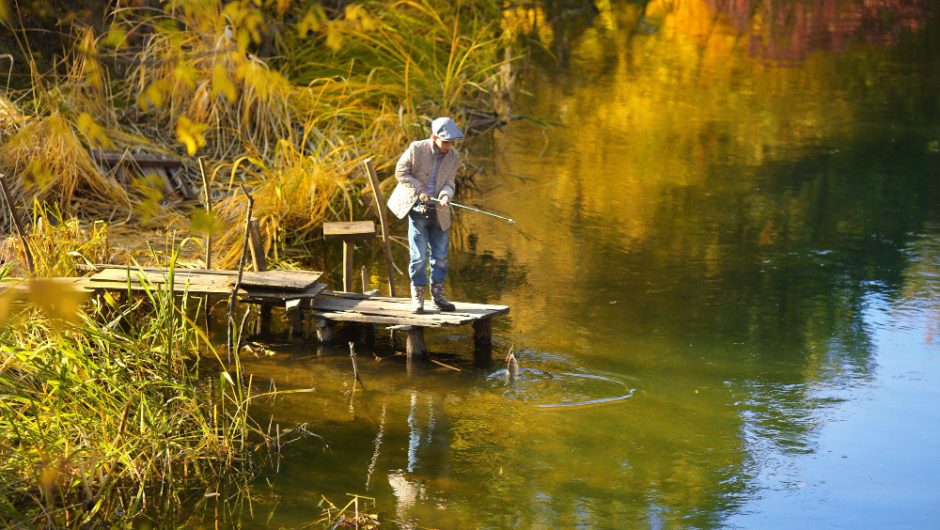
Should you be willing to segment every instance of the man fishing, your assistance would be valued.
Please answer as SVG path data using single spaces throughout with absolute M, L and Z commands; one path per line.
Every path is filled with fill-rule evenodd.
M 448 233 L 451 223 L 450 201 L 455 192 L 455 177 L 460 155 L 454 148 L 454 142 L 463 139 L 463 132 L 450 117 L 441 117 L 432 121 L 430 138 L 412 142 L 397 162 L 395 175 L 398 183 L 388 201 L 388 207 L 400 219 L 408 216 L 408 236 L 410 257 L 409 274 L 411 285 L 411 308 L 414 313 L 423 313 L 425 291 L 428 284 L 427 267 L 430 262 L 431 274 L 431 295 L 435 308 L 441 311 L 454 311 L 455 306 L 445 298 L 444 286 L 448 265 L 447 258 L 449 242 Z

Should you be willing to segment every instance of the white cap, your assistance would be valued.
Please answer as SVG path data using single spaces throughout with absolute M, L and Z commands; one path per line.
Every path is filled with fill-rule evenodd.
M 448 117 L 439 117 L 432 121 L 431 127 L 432 135 L 446 141 L 452 141 L 464 139 L 463 133 L 452 119 Z

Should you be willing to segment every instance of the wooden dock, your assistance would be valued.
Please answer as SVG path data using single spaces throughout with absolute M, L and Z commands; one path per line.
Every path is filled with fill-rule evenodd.
M 311 317 L 317 319 L 317 339 L 325 342 L 331 339 L 333 326 L 338 323 L 355 323 L 367 326 L 368 333 L 377 326 L 407 332 L 406 351 L 408 357 L 427 355 L 424 334 L 426 328 L 456 327 L 469 324 L 473 326 L 474 358 L 479 365 L 491 362 L 492 322 L 494 317 L 509 313 L 509 306 L 454 302 L 455 312 L 442 312 L 428 309 L 422 314 L 411 313 L 409 298 L 396 298 L 327 290 L 325 284 L 318 281 L 323 274 L 316 271 L 244 271 L 239 282 L 237 271 L 231 271 L 177 268 L 170 271 L 165 268 L 94 265 L 89 276 L 42 279 L 61 283 L 63 287 L 94 293 L 113 292 L 142 292 L 166 288 L 171 280 L 174 293 L 196 295 L 231 295 L 234 290 L 240 302 L 262 304 L 262 330 L 266 325 L 264 308 L 283 306 L 291 317 L 292 329 L 295 333 L 303 329 L 304 318 Z M 6 286 L 22 292 L 29 288 L 29 282 L 14 283 L 4 282 Z
M 391 329 L 407 331 L 406 353 L 409 357 L 427 354 L 424 337 L 424 328 L 436 328 L 472 324 L 474 330 L 475 358 L 476 362 L 485 364 L 490 361 L 492 341 L 492 319 L 497 316 L 507 314 L 509 310 L 509 306 L 454 302 L 455 310 L 450 312 L 443 312 L 426 309 L 424 314 L 413 314 L 410 309 L 410 298 L 393 298 L 324 290 L 314 300 L 310 314 L 327 322 L 353 322 L 374 325 L 385 325 Z

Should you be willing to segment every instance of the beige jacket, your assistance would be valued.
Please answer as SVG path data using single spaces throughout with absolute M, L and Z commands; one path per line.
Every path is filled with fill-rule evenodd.
M 424 190 L 429 180 L 433 162 L 434 145 L 431 138 L 411 143 L 401 156 L 396 166 L 395 176 L 398 182 L 387 203 L 390 210 L 400 219 L 405 217 L 418 200 L 419 190 Z M 460 154 L 452 147 L 442 161 L 437 174 L 435 193 L 429 195 L 439 198 L 445 195 L 452 199 L 455 192 L 455 178 Z M 451 206 L 443 207 L 435 202 L 436 217 L 442 230 L 448 230 L 451 224 Z

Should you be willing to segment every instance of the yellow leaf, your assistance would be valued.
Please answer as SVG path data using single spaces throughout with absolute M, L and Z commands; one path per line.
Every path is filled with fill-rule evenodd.
M 213 214 L 201 209 L 197 209 L 192 212 L 190 223 L 190 230 L 195 233 L 214 236 L 223 232 L 225 228 L 225 223 Z
M 108 33 L 102 41 L 102 45 L 119 49 L 127 44 L 126 40 L 127 32 L 123 26 L 117 23 L 113 23 L 109 29 Z
M 3 22 L 9 19 L 9 11 L 5 0 L 0 0 L 0 22 Z
M 172 72 L 173 77 L 177 82 L 182 84 L 189 88 L 195 87 L 195 81 L 198 75 L 195 69 L 188 63 L 181 61 L 180 60 L 174 68 Z
M 141 110 L 148 110 L 149 107 L 161 107 L 164 100 L 164 92 L 167 88 L 167 81 L 163 79 L 153 82 L 145 88 L 143 92 L 138 97 L 138 104 Z
M 203 133 L 208 129 L 208 125 L 200 123 L 193 122 L 184 116 L 181 116 L 177 122 L 176 129 L 177 140 L 186 147 L 187 153 L 192 157 L 198 150 L 206 145 L 206 140 Z
M 229 78 L 226 69 L 221 65 L 217 65 L 213 68 L 212 75 L 212 88 L 210 94 L 213 98 L 217 96 L 221 93 L 229 102 L 234 102 L 236 98 L 236 89 L 234 84 Z
M 112 147 L 112 143 L 102 127 L 96 123 L 89 113 L 84 112 L 79 115 L 77 122 L 77 126 L 79 130 L 88 140 L 91 145 L 106 148 Z
M 54 178 L 51 170 L 46 162 L 42 159 L 37 157 L 29 161 L 24 171 L 25 181 L 32 184 L 45 191 L 48 186 L 54 182 Z
M 327 25 L 325 29 L 326 37 L 325 45 L 333 51 L 339 51 L 343 43 L 343 37 L 341 28 L 334 22 Z
M 78 318 L 81 305 L 87 297 L 87 294 L 64 285 L 61 282 L 49 279 L 36 278 L 31 280 L 29 285 L 30 301 L 33 305 L 44 312 L 54 321 L 73 321 Z
M 305 37 L 308 33 L 320 31 L 323 25 L 324 15 L 322 9 L 319 5 L 314 8 L 308 10 L 304 17 L 296 24 L 297 32 L 301 37 Z

